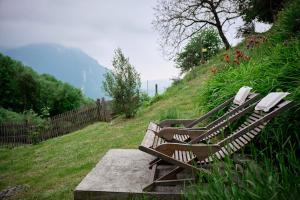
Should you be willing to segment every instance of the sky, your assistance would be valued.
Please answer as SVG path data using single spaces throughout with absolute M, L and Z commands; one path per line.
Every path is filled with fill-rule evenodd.
M 112 68 L 112 61 L 115 49 L 120 47 L 131 63 L 141 75 L 142 80 L 146 80 L 169 79 L 178 76 L 179 71 L 175 66 L 173 62 L 168 60 L 163 56 L 158 43 L 159 35 L 153 28 L 151 23 L 154 17 L 154 8 L 156 4 L 156 0 L 0 0 L 0 47 L 13 48 L 34 43 L 55 43 L 69 47 L 78 48 L 98 61 L 102 65 L 108 68 Z M 226 33 L 231 44 L 236 44 L 239 40 L 234 38 L 233 29 L 228 29 Z M 266 30 L 265 26 L 259 26 L 259 30 Z M 238 20 L 232 28 L 242 23 Z

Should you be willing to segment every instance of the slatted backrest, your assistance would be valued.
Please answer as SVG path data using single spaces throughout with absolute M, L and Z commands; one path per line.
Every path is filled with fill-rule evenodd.
M 216 126 L 221 122 L 227 119 L 233 115 L 234 115 L 239 111 L 250 105 L 256 101 L 259 97 L 260 95 L 256 93 L 250 93 L 243 104 L 242 105 L 238 105 L 233 102 L 233 100 L 232 100 L 228 109 L 223 116 L 210 123 L 210 124 L 206 126 L 209 130 L 210 129 Z
M 207 163 L 212 161 L 214 157 L 220 159 L 224 158 L 225 156 L 233 153 L 241 149 L 255 138 L 255 136 L 259 134 L 267 124 L 270 120 L 283 111 L 293 106 L 293 103 L 290 101 L 283 101 L 280 103 L 270 111 L 266 113 L 262 111 L 254 111 L 237 130 L 223 140 L 218 143 L 222 148 L 204 160 L 200 161 L 200 163 Z
M 233 122 L 237 120 L 241 117 L 250 112 L 253 110 L 255 105 L 253 103 L 253 105 L 246 107 L 245 107 L 242 109 L 237 110 L 234 114 L 229 116 L 221 121 L 217 125 L 212 128 L 208 130 L 203 134 L 190 141 L 189 143 L 193 144 L 198 143 L 202 141 L 215 136 L 221 133 L 222 130 L 227 127 Z
M 231 102 L 231 105 L 228 110 L 224 115 L 208 125 L 207 127 L 208 129 L 206 133 L 190 141 L 190 143 L 197 143 L 202 141 L 207 140 L 220 134 L 223 130 L 229 126 L 231 122 L 238 119 L 241 115 L 240 113 L 243 112 L 253 103 L 260 97 L 260 95 L 256 93 L 249 93 L 251 94 L 247 97 L 245 102 L 241 105 L 240 106 L 233 103 L 233 99 Z M 231 118 L 234 116 L 239 116 L 235 118 Z M 228 120 L 230 119 L 235 119 L 233 120 Z

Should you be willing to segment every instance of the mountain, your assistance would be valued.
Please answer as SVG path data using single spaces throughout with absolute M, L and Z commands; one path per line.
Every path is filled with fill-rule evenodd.
M 15 59 L 20 61 L 26 65 L 31 67 L 40 74 L 45 73 L 50 74 L 54 76 L 58 79 L 65 82 L 69 83 L 74 86 L 81 89 L 87 96 L 94 99 L 98 98 L 105 97 L 104 91 L 101 89 L 102 81 L 107 70 L 107 69 L 98 63 L 97 61 L 78 49 L 73 48 L 69 48 L 56 44 L 43 43 L 41 44 L 32 44 L 16 48 L 10 49 L 2 49 L 1 51 L 5 54 Z

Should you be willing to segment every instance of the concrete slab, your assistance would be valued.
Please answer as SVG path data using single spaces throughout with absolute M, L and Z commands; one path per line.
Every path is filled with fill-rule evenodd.
M 147 196 L 148 199 L 154 197 L 160 199 L 180 199 L 180 194 L 173 191 L 172 193 L 166 192 L 154 193 L 156 192 L 146 193 L 142 191 L 144 187 L 152 182 L 151 177 L 151 170 L 148 169 L 148 163 L 155 158 L 152 156 L 135 149 L 111 149 L 106 154 L 96 166 L 81 182 L 76 188 L 74 192 L 74 199 L 79 200 L 88 199 L 86 200 L 107 199 L 127 199 L 138 198 Z M 172 189 L 178 191 L 178 188 L 173 188 Z

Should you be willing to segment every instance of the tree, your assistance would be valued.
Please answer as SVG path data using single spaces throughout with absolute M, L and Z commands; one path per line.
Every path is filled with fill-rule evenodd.
M 120 49 L 116 49 L 112 64 L 114 69 L 105 74 L 105 79 L 103 82 L 103 87 L 107 94 L 113 98 L 113 108 L 115 112 L 120 113 L 124 113 L 127 118 L 133 117 L 136 113 L 137 109 L 139 105 L 139 93 L 141 84 L 140 80 L 140 76 L 134 68 L 129 62 L 129 58 L 125 58 L 125 57 Z
M 20 73 L 17 78 L 18 78 L 17 82 L 18 82 L 19 87 L 18 87 L 20 91 L 25 91 L 23 92 L 22 93 L 22 97 L 23 101 L 22 102 L 23 106 L 23 110 L 31 110 L 29 109 L 37 110 L 38 106 L 39 108 L 38 102 L 40 91 L 40 85 L 39 83 L 30 72 L 24 71 L 25 72 Z
M 161 37 L 161 44 L 164 50 L 168 52 L 167 48 L 171 47 L 171 53 L 172 53 L 181 46 L 181 43 L 188 39 L 201 30 L 206 27 L 210 26 L 215 27 L 226 48 L 230 48 L 230 45 L 224 33 L 223 28 L 225 24 L 230 25 L 231 21 L 239 16 L 236 1 L 230 0 L 160 0 L 159 4 L 155 7 L 155 19 L 153 22 L 155 29 L 160 33 Z
M 268 23 L 272 23 L 275 21 L 277 13 L 280 11 L 289 0 L 239 0 L 238 3 L 238 8 L 240 13 L 243 17 L 243 18 L 246 23 L 250 23 L 255 19 L 259 21 Z
M 176 55 L 176 59 L 177 67 L 181 69 L 182 73 L 189 70 L 193 67 L 198 65 L 201 64 L 201 60 L 203 61 L 208 59 L 219 51 L 221 45 L 221 41 L 217 33 L 214 29 L 210 28 L 209 29 L 205 29 L 199 32 L 192 37 L 188 42 L 181 52 Z M 206 52 L 201 51 L 205 48 Z

